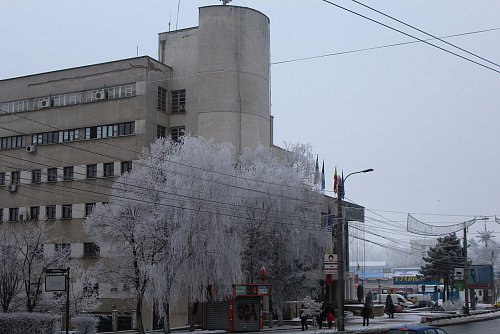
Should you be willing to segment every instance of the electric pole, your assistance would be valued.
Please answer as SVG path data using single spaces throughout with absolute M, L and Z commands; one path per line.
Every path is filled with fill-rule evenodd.
M 463 244 L 464 252 L 463 250 L 464 258 L 464 287 L 465 299 L 465 303 L 463 311 L 464 314 L 469 314 L 469 296 L 467 288 L 467 284 L 469 273 L 468 267 L 467 252 L 467 222 L 465 222 L 464 225 L 464 231 L 463 229 L 464 237 Z

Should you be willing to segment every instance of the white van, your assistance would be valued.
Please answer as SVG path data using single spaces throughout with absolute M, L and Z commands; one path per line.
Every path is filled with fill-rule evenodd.
M 395 305 L 400 305 L 404 307 L 412 307 L 414 304 L 406 299 L 405 297 L 400 294 L 391 294 L 391 296 L 392 300 Z M 380 302 L 383 304 L 385 304 L 386 299 L 388 295 L 389 294 L 380 294 Z

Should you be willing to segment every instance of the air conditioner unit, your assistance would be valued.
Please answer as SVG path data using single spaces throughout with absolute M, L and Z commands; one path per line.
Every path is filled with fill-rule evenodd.
M 36 151 L 36 146 L 34 145 L 29 145 L 27 146 L 26 146 L 25 150 L 27 151 L 25 152 L 32 153 Z
M 51 107 L 51 99 L 49 98 L 43 98 L 45 99 L 40 99 L 38 102 L 39 109 L 40 108 L 47 108 Z
M 107 98 L 107 94 L 105 90 L 98 90 L 95 94 L 96 101 L 97 100 L 105 100 Z
M 15 192 L 17 191 L 17 187 L 18 185 L 14 183 L 15 184 L 10 184 L 8 188 L 9 192 Z

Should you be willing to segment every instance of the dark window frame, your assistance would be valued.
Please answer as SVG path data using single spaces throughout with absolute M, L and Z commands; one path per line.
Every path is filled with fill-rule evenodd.
M 73 210 L 72 204 L 66 204 L 62 205 L 62 214 L 61 219 L 72 219 L 72 208 Z
M 185 107 L 186 105 L 186 89 L 179 89 L 181 90 L 176 90 L 171 92 L 171 112 L 172 114 L 177 113 L 184 113 L 186 109 Z
M 96 179 L 97 177 L 97 164 L 89 164 L 87 165 L 86 166 L 86 178 L 89 179 Z
M 51 168 L 47 168 L 47 182 L 57 182 L 57 167 L 53 167 Z
M 65 166 L 67 167 L 63 167 L 63 180 L 66 181 L 70 181 L 74 180 L 74 166 Z
M 133 166 L 132 161 L 122 161 L 121 164 L 121 174 L 124 174 L 126 172 L 130 172 L 132 170 Z
M 45 219 L 48 220 L 55 220 L 56 218 L 56 205 L 47 205 L 45 208 Z
M 114 177 L 114 162 L 109 162 L 111 163 L 104 163 L 103 166 L 103 177 Z
M 41 169 L 35 169 L 31 171 L 31 181 L 33 184 L 37 184 L 41 183 L 41 179 L 42 171 Z

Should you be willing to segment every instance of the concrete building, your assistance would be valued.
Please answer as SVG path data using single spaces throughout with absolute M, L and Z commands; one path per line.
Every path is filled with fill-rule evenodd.
M 45 245 L 44 252 L 50 254 L 62 248 L 70 250 L 72 260 L 91 263 L 97 256 L 106 257 L 105 249 L 99 250 L 83 231 L 82 222 L 95 203 L 108 201 L 112 184 L 120 174 L 131 169 L 142 149 L 158 137 L 170 135 L 176 141 L 185 133 L 211 138 L 218 142 L 229 142 L 233 144 L 235 159 L 246 148 L 260 145 L 274 148 L 278 154 L 284 150 L 273 145 L 273 126 L 270 111 L 270 22 L 264 14 L 249 8 L 230 6 L 208 6 L 199 9 L 199 26 L 180 30 L 160 33 L 158 43 L 158 60 L 145 56 L 15 78 L 0 80 L 0 223 L 19 222 L 29 219 L 38 219 L 53 227 L 53 243 Z M 116 309 L 121 315 L 130 315 L 133 309 L 125 286 L 117 287 L 103 281 L 99 286 L 99 295 L 103 304 L 99 313 L 109 313 Z M 187 320 L 187 309 L 177 308 L 178 313 L 171 316 L 172 326 L 185 325 Z M 146 309 L 144 313 L 145 329 L 154 328 L 153 316 Z M 351 288 L 347 288 L 347 298 L 352 294 Z M 332 198 L 325 198 L 325 203 L 333 202 Z
M 52 228 L 53 244 L 44 244 L 44 252 L 49 255 L 61 248 L 71 250 L 71 259 L 90 262 L 97 256 L 106 256 L 84 233 L 81 222 L 96 202 L 107 202 L 111 185 L 120 174 L 131 169 L 141 150 L 159 136 L 170 135 L 175 141 L 185 133 L 211 138 L 218 142 L 230 142 L 234 147 L 235 157 L 247 147 L 272 146 L 272 119 L 270 115 L 269 80 L 270 52 L 269 19 L 263 14 L 248 8 L 229 6 L 208 6 L 199 9 L 199 26 L 191 28 L 159 34 L 159 61 L 148 57 L 139 57 L 27 76 L 0 80 L 0 223 L 39 219 Z M 127 292 L 125 287 L 115 287 L 104 282 L 98 286 L 103 312 L 109 312 L 114 309 L 123 314 L 131 314 L 133 306 L 126 302 Z M 184 325 L 187 319 L 181 315 L 172 317 L 173 325 Z M 153 329 L 153 321 L 150 313 L 144 320 L 145 328 Z M 181 309 L 180 314 L 188 313 Z

